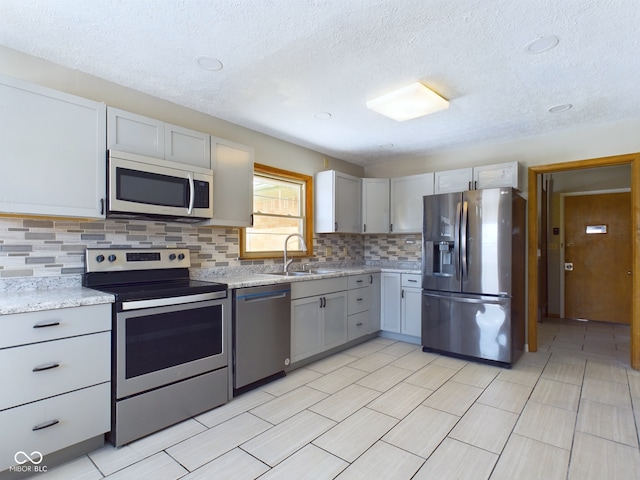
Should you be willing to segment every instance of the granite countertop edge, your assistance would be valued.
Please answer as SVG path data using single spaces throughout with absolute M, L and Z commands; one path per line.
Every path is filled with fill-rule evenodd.
M 0 315 L 5 315 L 83 306 L 113 303 L 115 299 L 113 295 L 81 286 L 80 278 L 70 280 L 66 279 L 59 288 L 52 288 L 52 281 L 43 283 L 43 288 L 38 287 L 38 282 L 31 282 L 28 288 L 16 284 L 3 288 L 0 297 Z M 331 272 L 323 273 L 316 273 L 306 276 L 281 276 L 266 272 L 250 273 L 243 273 L 236 271 L 229 273 L 223 273 L 217 269 L 193 269 L 192 278 L 204 281 L 218 282 L 227 284 L 229 289 L 233 289 L 289 283 L 339 277 L 362 274 L 367 274 L 383 272 L 420 274 L 420 270 L 405 268 L 382 267 L 366 265 L 331 269 L 327 268 Z

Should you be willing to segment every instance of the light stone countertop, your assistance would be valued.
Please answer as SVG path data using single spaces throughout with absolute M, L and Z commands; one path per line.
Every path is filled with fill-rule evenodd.
M 80 278 L 48 278 L 40 283 L 34 279 L 23 282 L 16 282 L 0 284 L 0 315 L 4 315 L 109 303 L 114 303 L 115 296 L 81 286 Z M 332 272 L 302 276 L 283 276 L 266 273 L 244 273 L 237 271 L 229 273 L 222 273 L 217 269 L 193 269 L 192 278 L 198 280 L 225 283 L 231 289 L 296 282 L 363 274 L 383 272 L 421 274 L 419 270 L 400 268 L 383 268 L 371 266 L 355 266 L 357 267 L 337 268 L 326 267 Z M 60 288 L 55 288 L 58 283 Z
M 114 301 L 113 295 L 108 294 L 79 286 L 71 286 L 60 288 L 50 288 L 16 291 L 18 292 L 5 291 L 0 293 L 0 315 L 4 315 L 56 309 L 110 303 Z

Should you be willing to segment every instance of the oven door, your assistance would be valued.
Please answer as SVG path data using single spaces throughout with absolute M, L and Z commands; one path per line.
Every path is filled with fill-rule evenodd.
M 213 214 L 212 200 L 213 188 L 213 175 L 211 171 L 192 166 L 186 166 L 133 154 L 110 151 L 108 169 L 108 217 L 153 215 L 180 218 L 211 218 Z
M 120 311 L 116 314 L 114 359 L 116 363 L 116 398 L 120 399 L 228 366 L 230 359 L 230 300 L 226 298 L 185 304 Z

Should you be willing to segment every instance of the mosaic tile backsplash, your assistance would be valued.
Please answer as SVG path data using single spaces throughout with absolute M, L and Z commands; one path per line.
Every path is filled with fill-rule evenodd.
M 238 230 L 234 228 L 211 228 L 163 222 L 124 220 L 87 221 L 60 219 L 0 218 L 0 278 L 25 277 L 41 277 L 80 274 L 84 272 L 84 252 L 87 247 L 141 247 L 176 246 L 189 248 L 192 255 L 192 266 L 206 268 L 280 264 L 283 260 L 238 260 Z M 420 260 L 420 235 L 373 235 L 319 234 L 314 237 L 314 257 L 295 259 L 297 263 L 325 262 L 330 263 L 357 263 L 414 262 Z

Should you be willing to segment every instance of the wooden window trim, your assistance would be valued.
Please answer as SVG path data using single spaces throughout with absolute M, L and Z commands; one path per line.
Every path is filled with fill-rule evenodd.
M 254 166 L 254 174 L 260 174 L 273 175 L 289 179 L 303 182 L 305 186 L 305 208 L 306 228 L 304 237 L 308 250 L 305 252 L 288 252 L 288 256 L 292 258 L 296 257 L 300 258 L 313 256 L 313 177 L 311 176 L 256 163 Z M 283 252 L 245 252 L 245 235 L 246 229 L 242 229 L 239 236 L 239 259 L 266 259 L 283 258 Z

